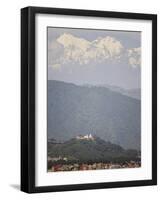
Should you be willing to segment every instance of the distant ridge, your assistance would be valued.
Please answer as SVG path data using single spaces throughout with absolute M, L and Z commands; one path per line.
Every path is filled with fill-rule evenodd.
M 140 100 L 141 98 L 141 90 L 140 88 L 126 89 L 116 86 L 105 84 L 100 85 L 102 84 L 95 85 L 89 84 L 85 84 L 82 86 L 85 86 L 89 88 L 96 87 L 104 87 L 111 90 L 112 91 L 117 92 L 123 95 L 124 95 Z

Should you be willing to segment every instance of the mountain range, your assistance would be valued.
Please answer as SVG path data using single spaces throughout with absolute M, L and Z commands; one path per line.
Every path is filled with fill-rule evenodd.
M 55 138 L 55 139 L 63 142 L 68 140 L 81 134 L 83 135 L 90 134 L 98 136 L 102 139 L 121 146 L 126 149 L 135 149 L 140 150 L 141 132 L 141 104 L 139 99 L 133 98 L 120 92 L 110 88 L 103 86 L 94 86 L 90 87 L 85 85 L 81 86 L 70 83 L 52 80 L 48 80 L 48 118 L 47 122 L 48 134 L 48 139 Z

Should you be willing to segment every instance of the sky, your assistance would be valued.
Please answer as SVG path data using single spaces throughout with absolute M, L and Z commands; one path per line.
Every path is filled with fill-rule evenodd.
M 69 82 L 81 85 L 85 84 L 98 85 L 111 85 L 127 89 L 141 88 L 141 32 L 136 32 L 113 30 L 80 29 L 66 28 L 60 28 L 48 27 L 47 31 L 48 37 L 48 80 L 58 80 L 66 82 Z

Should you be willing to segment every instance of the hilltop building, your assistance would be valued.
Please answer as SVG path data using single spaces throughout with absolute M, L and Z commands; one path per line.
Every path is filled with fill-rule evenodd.
M 76 139 L 83 140 L 94 140 L 94 136 L 93 138 L 92 134 L 88 134 L 83 136 L 81 135 L 77 136 Z

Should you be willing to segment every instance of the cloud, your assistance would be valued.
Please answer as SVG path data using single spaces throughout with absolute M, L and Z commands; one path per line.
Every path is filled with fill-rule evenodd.
M 120 57 L 123 47 L 121 43 L 113 38 L 108 36 L 104 38 L 99 38 L 91 42 L 87 40 L 73 36 L 73 35 L 64 33 L 66 34 L 61 35 L 57 40 L 57 42 L 61 44 L 64 48 L 64 60 L 67 62 L 72 62 L 70 61 L 78 62 L 80 65 L 89 63 L 91 61 L 96 60 L 94 61 L 98 60 L 99 62 L 106 59 L 110 59 L 118 57 Z
M 56 69 L 60 69 L 61 65 L 59 64 L 52 64 L 51 66 Z
M 133 67 L 135 68 L 141 65 L 141 48 L 140 47 L 138 48 L 133 48 L 128 50 L 128 54 L 129 64 Z
M 61 35 L 55 40 L 48 45 L 48 62 L 49 66 L 51 66 L 55 69 L 60 67 L 61 65 L 71 63 L 76 63 L 80 65 L 80 66 L 83 65 L 87 64 L 91 62 L 96 62 L 100 63 L 105 61 L 118 62 L 123 57 L 124 57 L 126 53 L 128 58 L 129 64 L 133 67 L 139 65 L 140 61 L 140 52 L 139 48 L 137 48 L 126 50 L 120 41 L 117 40 L 113 37 L 107 36 L 103 37 L 99 37 L 95 40 L 91 41 L 81 38 L 75 36 L 69 33 L 65 33 Z
M 54 41 L 50 42 L 48 42 L 48 65 L 54 68 L 58 68 L 58 66 L 60 66 L 63 60 L 64 49 L 58 42 Z

